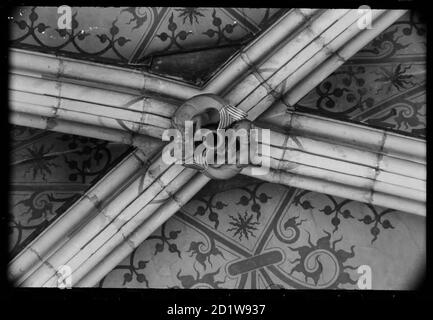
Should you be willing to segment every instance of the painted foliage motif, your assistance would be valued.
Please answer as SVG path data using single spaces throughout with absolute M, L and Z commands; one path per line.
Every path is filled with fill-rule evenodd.
M 274 22 L 286 9 L 261 8 L 257 9 L 213 8 L 123 7 L 73 7 L 71 14 L 71 29 L 59 29 L 57 22 L 60 16 L 56 7 L 17 7 L 9 18 L 11 26 L 11 43 L 13 47 L 59 54 L 77 58 L 141 69 L 171 77 L 175 77 L 201 85 L 241 46 L 252 40 L 255 36 Z M 183 53 L 200 52 L 201 63 L 194 62 L 195 68 L 204 70 L 192 78 L 183 69 L 189 66 Z M 203 61 L 209 54 L 210 49 L 215 49 L 217 53 L 212 61 Z M 173 59 L 178 63 L 172 66 Z M 171 60 L 163 58 L 169 55 Z M 194 59 L 187 55 L 186 59 Z
M 160 228 L 99 283 L 101 287 L 180 288 L 298 288 L 357 289 L 358 267 L 365 264 L 371 267 L 373 279 L 373 289 L 407 289 L 423 271 L 425 260 L 425 241 L 424 218 L 335 197 L 263 182 L 244 177 L 237 177 L 228 181 L 212 181 L 180 211 Z
M 46 131 L 13 125 L 11 135 L 12 141 L 11 164 L 10 211 L 10 252 L 13 257 L 78 199 L 89 187 L 108 171 L 111 166 L 122 158 L 131 147 L 89 138 Z
M 426 116 L 426 26 L 419 12 L 411 11 L 402 17 L 365 47 L 302 99 L 294 108 L 299 111 L 316 113 L 334 118 L 358 122 L 371 126 L 388 129 L 422 138 L 425 138 Z

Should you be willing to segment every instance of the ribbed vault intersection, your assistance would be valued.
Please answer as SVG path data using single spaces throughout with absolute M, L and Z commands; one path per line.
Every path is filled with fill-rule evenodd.
M 10 94 L 11 124 L 105 140 L 137 147 L 110 170 L 64 213 L 43 231 L 12 260 L 9 271 L 11 279 L 21 286 L 57 286 L 59 267 L 66 265 L 72 268 L 73 286 L 95 286 L 171 217 L 175 212 L 182 212 L 189 200 L 209 182 L 209 176 L 190 168 L 161 161 L 162 132 L 172 127 L 176 112 L 183 103 L 200 94 L 216 94 L 228 104 L 246 115 L 246 121 L 256 127 L 271 128 L 269 174 L 261 176 L 254 175 L 252 166 L 244 168 L 239 173 L 273 183 L 309 190 L 419 215 L 425 215 L 425 142 L 418 138 L 297 111 L 294 107 L 300 100 L 344 63 L 403 15 L 404 11 L 373 10 L 374 29 L 361 29 L 358 24 L 359 14 L 357 10 L 329 10 L 293 9 L 284 13 L 269 27 L 228 61 L 202 88 L 152 74 L 21 49 L 11 49 Z

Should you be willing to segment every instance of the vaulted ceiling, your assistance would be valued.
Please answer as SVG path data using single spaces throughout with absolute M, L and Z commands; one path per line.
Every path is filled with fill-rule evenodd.
M 424 220 L 399 212 L 385 220 L 386 208 L 364 206 L 360 203 L 326 195 L 238 177 L 226 182 L 212 182 L 191 200 L 185 208 L 159 229 L 101 282 L 99 286 L 130 287 L 149 287 L 304 288 L 326 286 L 327 282 L 349 288 L 355 284 L 353 266 L 367 263 L 373 265 L 383 277 L 377 288 L 406 288 L 410 285 L 399 279 L 417 271 L 425 253 L 423 245 Z M 201 8 L 74 8 L 72 31 L 57 30 L 57 7 L 20 7 L 10 16 L 12 47 L 49 53 L 146 71 L 201 87 L 237 52 L 289 9 Z M 426 26 L 415 11 L 402 17 L 328 77 L 294 106 L 295 110 L 383 129 L 420 138 L 425 138 L 426 116 Z M 10 255 L 15 256 L 112 167 L 132 151 L 132 147 L 117 143 L 17 126 L 12 129 L 11 228 Z M 321 248 L 331 252 L 339 269 L 320 275 L 295 261 L 304 261 L 309 253 Z M 259 256 L 263 264 L 255 270 L 248 270 L 248 260 L 253 256 Z M 277 108 L 271 108 L 259 119 L 264 121 L 282 112 Z M 388 267 L 403 254 L 406 259 L 399 266 Z M 305 247 L 286 247 L 298 240 Z M 345 238 L 339 251 L 335 246 L 341 239 Z M 293 264 L 285 263 L 285 257 L 292 257 Z M 396 249 L 396 237 L 401 247 Z

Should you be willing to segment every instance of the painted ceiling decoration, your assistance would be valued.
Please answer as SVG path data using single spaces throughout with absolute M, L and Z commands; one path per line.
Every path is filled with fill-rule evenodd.
M 366 264 L 373 271 L 373 289 L 411 289 L 425 269 L 425 193 L 425 25 L 417 13 L 375 9 L 372 30 L 357 29 L 357 10 L 200 8 L 75 8 L 72 33 L 56 30 L 56 8 L 22 7 L 10 19 L 12 27 L 10 97 L 13 149 L 12 155 L 10 277 L 19 286 L 58 286 L 56 267 L 66 264 L 72 268 L 72 286 L 160 288 L 336 288 L 357 289 L 358 267 Z M 169 128 L 183 102 L 201 93 L 216 93 L 247 118 L 233 125 L 248 123 L 272 129 L 273 157 L 270 175 L 254 176 L 248 167 L 229 180 L 213 180 L 192 168 L 162 163 L 158 155 L 163 145 L 160 140 L 163 129 Z
M 264 8 L 260 9 L 236 8 L 198 8 L 136 7 L 102 8 L 96 7 L 72 8 L 72 29 L 68 31 L 57 27 L 58 14 L 57 7 L 19 7 L 9 19 L 12 23 L 12 46 L 31 50 L 35 50 L 138 69 L 188 81 L 197 85 L 203 85 L 219 67 L 242 46 L 246 44 L 271 24 L 288 9 Z
M 402 17 L 359 52 L 300 101 L 296 106 L 297 110 L 316 113 L 325 116 L 362 123 L 374 127 L 383 128 L 418 137 L 425 138 L 426 113 L 426 26 L 417 13 L 411 12 Z
M 373 289 L 410 289 L 420 273 L 425 262 L 425 228 L 421 217 L 407 214 L 327 195 L 244 178 L 236 178 L 226 181 L 212 181 L 180 211 L 156 231 L 106 276 L 99 282 L 98 287 L 143 288 L 185 288 L 296 289 L 326 288 L 357 289 L 358 265 L 370 265 L 373 271 Z
M 10 200 L 12 216 L 11 222 L 10 249 L 12 257 L 18 253 L 43 230 L 69 207 L 96 181 L 101 177 L 130 150 L 130 146 L 80 136 L 63 134 L 26 127 L 13 126 L 11 134 L 12 142 Z

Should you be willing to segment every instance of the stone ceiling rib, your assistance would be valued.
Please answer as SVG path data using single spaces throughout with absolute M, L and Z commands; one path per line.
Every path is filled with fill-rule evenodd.
M 136 91 L 138 93 L 150 92 L 157 95 L 167 96 L 176 99 L 184 100 L 200 93 L 199 89 L 191 85 L 152 74 L 140 71 L 103 64 L 47 54 L 19 49 L 12 48 L 10 51 L 10 69 L 12 73 L 33 76 L 39 78 L 50 78 L 65 82 L 72 80 L 86 81 L 92 84 L 98 84 L 116 87 L 118 91 L 122 91 L 122 88 Z
M 48 118 L 32 114 L 13 111 L 9 116 L 9 123 L 16 125 L 39 129 L 44 130 L 48 130 L 68 134 L 82 136 L 113 142 L 136 146 L 139 148 L 145 149 L 150 144 L 154 143 L 154 139 L 149 136 L 134 134 L 128 131 L 92 125 L 73 121 L 63 120 L 57 118 L 54 123 Z M 10 103 L 11 109 L 12 109 L 14 103 Z
M 295 105 L 305 94 L 304 92 L 309 88 L 317 86 L 334 71 L 365 46 L 404 14 L 407 11 L 401 10 L 387 10 L 387 11 L 374 19 L 374 28 L 365 29 L 357 34 L 352 38 L 348 40 L 345 44 L 338 48 L 333 48 L 329 57 L 329 58 L 323 61 L 314 68 L 309 75 L 294 85 L 292 89 L 287 91 L 282 100 L 286 105 L 291 106 Z
M 103 177 L 77 201 L 68 209 L 67 213 L 60 216 L 56 223 L 49 226 L 32 242 L 31 247 L 19 253 L 12 261 L 8 270 L 10 279 L 14 281 L 20 282 L 19 278 L 26 274 L 30 274 L 43 262 L 34 258 L 44 256 L 60 247 L 67 239 L 66 235 L 70 234 L 87 219 L 98 212 L 98 208 L 103 208 L 112 197 L 121 190 L 122 186 L 129 184 L 131 180 L 138 176 L 147 170 L 149 163 L 149 157 L 160 148 L 160 145 L 149 146 L 147 149 L 136 149 L 127 156 L 109 172 Z M 19 260 L 19 264 L 14 262 Z
M 384 130 L 377 135 L 378 139 L 373 148 L 360 148 L 358 144 L 346 145 L 339 145 L 337 140 L 324 140 L 320 141 L 296 135 L 293 131 L 287 134 L 270 131 L 270 152 L 266 155 L 261 154 L 253 163 L 264 166 L 262 175 L 252 174 L 252 170 L 258 170 L 253 167 L 246 167 L 242 173 L 268 181 L 324 193 L 420 215 L 425 216 L 426 188 L 426 166 L 425 157 L 420 157 L 414 161 L 390 155 L 382 149 L 388 139 L 388 134 Z M 413 141 L 410 137 L 404 141 L 399 141 L 393 148 L 402 149 Z M 420 149 L 426 150 L 424 141 L 418 141 Z M 362 134 L 368 135 L 369 128 L 364 128 Z M 348 132 L 351 124 L 346 124 Z M 270 168 L 271 173 L 267 173 Z
M 322 141 L 331 141 L 343 146 L 355 146 L 360 149 L 376 152 L 381 151 L 390 156 L 420 163 L 425 163 L 426 155 L 426 145 L 425 140 L 418 138 L 406 136 L 384 130 L 378 129 L 355 123 L 350 123 L 343 121 L 301 112 L 287 110 L 286 106 L 282 104 L 274 105 L 271 114 L 265 113 L 258 122 L 263 126 L 309 138 Z M 384 141 L 382 146 L 381 141 Z
M 263 60 L 268 54 L 272 54 L 280 45 L 289 39 L 292 34 L 304 26 L 306 22 L 322 11 L 317 9 L 292 9 L 278 20 L 265 31 L 265 36 L 258 37 L 239 52 L 231 61 L 221 68 L 215 76 L 206 85 L 203 91 L 206 92 L 224 95 L 228 92 L 223 91 L 231 88 L 234 84 L 242 79 L 245 73 L 255 66 L 255 62 Z

